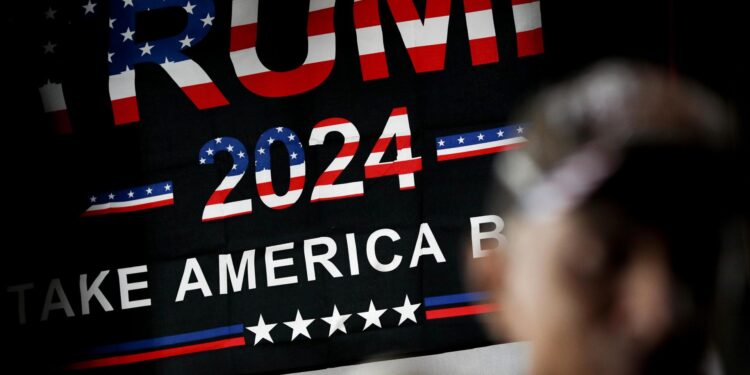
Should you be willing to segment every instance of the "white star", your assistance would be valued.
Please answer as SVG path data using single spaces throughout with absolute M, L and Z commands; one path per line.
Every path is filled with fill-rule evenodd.
M 134 192 L 133 191 L 129 191 L 128 193 L 128 197 L 131 198 L 135 197 L 134 196 Z
M 235 170 L 237 169 L 237 164 L 233 164 L 232 168 L 230 169 Z
M 204 158 L 200 158 L 199 161 L 200 164 L 204 164 L 206 163 L 206 159 Z
M 299 310 L 297 310 L 296 317 L 294 321 L 288 321 L 283 323 L 293 329 L 291 341 L 301 334 L 310 339 L 310 336 L 307 327 L 316 319 L 303 319 Z
M 228 145 L 226 148 L 227 151 L 231 153 L 232 151 L 233 153 L 233 147 L 232 145 Z
M 109 52 L 107 53 L 108 57 L 108 62 L 111 63 L 112 63 L 112 57 L 113 57 L 115 53 L 111 52 Z
M 210 15 L 210 13 L 207 13 L 206 17 L 200 20 L 203 22 L 203 27 L 207 26 L 208 25 L 212 25 L 212 21 L 216 18 Z
M 167 191 L 171 190 L 171 186 L 170 184 L 166 184 L 164 187 L 165 191 Z
M 458 144 L 462 144 L 464 143 L 464 139 L 463 137 L 459 137 L 458 142 L 460 143 Z
M 261 147 L 262 148 L 258 149 L 258 153 L 262 155 L 263 154 L 265 154 L 265 149 Z
M 398 324 L 399 326 L 408 319 L 416 323 L 417 321 L 415 314 L 415 312 L 419 307 L 422 303 L 415 304 L 411 304 L 408 295 L 407 295 L 403 306 L 392 308 L 401 315 Z
M 45 18 L 48 19 L 55 19 L 55 13 L 58 12 L 51 7 L 49 7 L 47 11 L 45 13 Z
M 267 141 L 269 145 L 273 143 L 275 140 L 274 138 L 270 137 L 269 138 Z
M 246 327 L 246 329 L 254 333 L 255 335 L 254 345 L 256 345 L 262 340 L 266 340 L 272 343 L 274 342 L 269 332 L 277 325 L 276 323 L 272 324 L 266 324 L 263 319 L 262 315 L 260 315 L 257 326 Z
M 386 310 L 386 309 L 377 310 L 374 305 L 373 301 L 371 299 L 368 311 L 357 314 L 366 320 L 363 330 L 365 330 L 372 325 L 376 325 L 378 327 L 382 327 L 380 321 L 380 316 L 382 316 Z
M 123 36 L 123 42 L 127 41 L 128 40 L 133 40 L 133 35 L 135 32 L 136 31 L 131 31 L 128 26 L 126 32 L 120 34 Z
M 94 196 L 92 196 L 89 198 L 91 203 L 97 202 L 96 201 L 96 197 Z
M 181 40 L 178 41 L 181 43 L 181 48 L 190 47 L 191 47 L 191 42 L 195 39 L 193 38 L 188 38 L 190 37 L 186 34 L 184 38 Z
M 219 138 L 215 138 L 215 142 L 218 144 L 221 144 L 222 142 L 222 137 L 217 137 Z
M 244 158 L 245 157 L 245 153 L 241 151 L 238 153 L 238 157 L 240 158 Z
M 480 141 L 484 139 L 484 136 L 481 132 L 477 137 L 478 141 L 479 139 Z
M 132 8 L 133 4 L 133 0 L 123 0 L 123 8 L 128 7 L 126 6 L 131 6 Z
M 524 132 L 524 128 L 520 126 L 516 129 L 518 134 L 522 134 Z
M 296 159 L 298 155 L 296 152 L 294 152 L 290 154 L 291 159 Z
M 295 139 L 295 135 L 294 134 L 290 134 L 288 137 L 289 141 L 293 141 Z
M 139 48 L 142 52 L 141 56 L 142 55 L 143 57 L 146 53 L 147 54 L 151 55 L 151 49 L 155 46 L 149 44 L 147 41 L 144 46 Z
M 116 197 L 115 196 L 113 193 L 110 193 L 108 196 L 109 199 L 112 200 Z
M 189 0 L 186 5 L 183 8 L 187 13 L 192 14 L 193 14 L 193 10 L 196 6 L 191 4 Z
M 283 127 L 276 127 L 277 133 L 281 133 L 283 131 Z
M 213 155 L 214 154 L 214 150 L 209 147 L 206 152 L 208 156 L 209 155 Z
M 94 14 L 95 12 L 95 10 L 94 9 L 97 4 L 96 3 L 92 3 L 91 0 L 89 0 L 87 4 L 81 7 L 83 7 L 85 11 L 84 15 L 85 14 L 89 14 L 90 13 Z
M 503 137 L 504 133 L 502 130 L 498 130 L 497 134 L 498 136 L 499 137 Z
M 168 57 L 165 57 L 163 65 L 164 64 L 168 64 L 173 62 L 169 60 Z
M 149 186 L 146 190 L 147 195 L 151 195 L 153 191 L 154 190 L 150 187 Z
M 117 20 L 113 18 L 109 18 L 108 20 L 109 24 L 109 28 L 112 29 L 113 29 L 114 23 Z
M 441 138 L 438 142 L 438 144 L 440 147 L 444 147 L 445 145 L 445 141 L 442 139 Z
M 337 309 L 336 305 L 334 305 L 333 311 L 331 316 L 320 318 L 325 322 L 330 325 L 329 333 L 329 337 L 338 330 L 346 334 L 347 333 L 346 328 L 344 323 L 352 314 L 347 314 L 341 315 Z
M 44 50 L 44 54 L 53 53 L 54 53 L 54 49 L 56 46 L 56 44 L 54 44 L 50 41 L 48 41 L 47 44 L 42 46 Z

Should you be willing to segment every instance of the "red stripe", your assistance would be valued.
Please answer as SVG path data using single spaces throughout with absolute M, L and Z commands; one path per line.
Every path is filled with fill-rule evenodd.
M 259 196 L 276 195 L 271 181 L 257 184 L 257 188 Z M 299 190 L 304 188 L 305 176 L 296 177 L 290 178 L 289 186 L 288 191 Z
M 481 304 L 479 305 L 465 306 L 448 308 L 431 310 L 427 310 L 425 313 L 427 320 L 440 319 L 456 317 L 489 313 L 497 310 L 497 306 L 494 304 Z
M 343 144 L 341 149 L 337 155 L 336 158 L 343 157 L 354 156 L 358 148 L 359 142 L 347 142 Z
M 311 200 L 311 203 L 324 201 L 328 201 L 342 199 L 358 197 L 364 196 L 364 194 L 362 193 L 357 193 L 355 194 L 344 195 L 322 198 L 318 198 Z
M 499 61 L 499 57 L 496 39 L 496 36 L 470 40 L 469 42 L 472 61 L 472 65 L 475 66 L 486 64 L 495 63 Z
M 249 24 L 231 27 L 230 32 L 230 52 L 251 48 L 256 46 L 257 40 L 257 22 L 252 24 Z
M 379 0 L 362 0 L 354 3 L 354 22 L 356 28 L 361 28 L 380 25 L 380 20 L 378 4 Z
M 385 152 L 390 144 L 393 137 L 389 137 L 387 138 L 379 138 L 373 148 L 371 152 Z M 396 136 L 396 146 L 398 150 L 411 147 L 411 135 L 405 135 L 401 136 Z
M 398 107 L 393 109 L 390 115 L 390 117 L 398 116 L 399 115 L 403 115 L 407 114 L 407 108 L 405 107 Z
M 422 20 L 414 4 L 413 0 L 388 0 L 389 7 L 396 22 L 401 22 L 417 20 Z M 427 0 L 424 18 L 429 18 L 447 16 L 450 14 L 450 0 Z
M 374 178 L 391 175 L 407 174 L 418 171 L 422 169 L 422 161 L 420 157 L 415 159 L 397 161 L 375 165 L 365 166 L 365 178 Z
M 249 214 L 253 212 L 251 211 L 243 211 L 245 212 L 240 212 L 226 215 L 210 217 L 208 218 L 204 218 L 203 217 L 202 222 L 206 222 L 224 219 L 239 216 Z
M 437 44 L 432 45 L 409 48 L 407 50 L 415 70 L 418 73 L 422 72 L 439 71 L 444 69 L 445 56 L 446 52 L 446 44 Z
M 312 90 L 324 82 L 329 75 L 334 65 L 334 60 L 320 62 L 302 65 L 294 70 L 282 72 L 271 71 L 239 77 L 240 80 L 245 87 L 252 92 L 260 96 L 269 97 L 280 97 L 291 96 Z
M 246 344 L 244 336 L 226 339 L 179 347 L 158 350 L 141 353 L 117 356 L 78 362 L 69 365 L 66 369 L 76 370 L 112 366 L 121 365 L 159 359 L 184 355 L 227 348 L 241 346 Z
M 375 53 L 364 55 L 360 55 L 360 64 L 362 72 L 362 76 L 364 81 L 380 79 L 389 77 L 389 74 L 386 56 L 384 52 Z
M 123 207 L 117 207 L 104 209 L 100 210 L 90 211 L 86 211 L 80 215 L 82 217 L 97 216 L 106 214 L 117 213 L 123 213 L 144 210 L 160 207 L 171 205 L 175 202 L 172 198 L 167 200 L 165 200 L 142 204 L 138 205 Z
M 512 0 L 512 5 L 518 5 L 537 2 L 540 0 Z
M 520 141 L 522 142 L 512 144 L 482 149 L 463 152 L 450 154 L 438 155 L 437 158 L 438 161 L 442 161 L 466 158 L 508 151 L 522 147 L 527 143 L 524 141 Z
M 350 121 L 346 119 L 342 118 L 329 118 L 322 120 L 315 125 L 314 128 L 320 128 L 328 126 L 338 125 L 343 124 L 350 123 Z
M 544 46 L 542 28 L 538 28 L 533 30 L 517 33 L 517 43 L 518 57 L 530 56 L 544 53 Z
M 53 125 L 55 132 L 59 134 L 72 134 L 72 128 L 67 109 L 60 110 L 47 113 Z
M 333 170 L 331 171 L 326 171 L 321 174 L 315 186 L 318 187 L 316 186 L 332 185 L 335 181 L 340 175 L 343 171 L 344 170 Z
M 218 190 L 214 191 L 207 201 L 206 205 L 221 204 L 225 202 L 227 197 L 232 191 L 234 187 L 231 188 L 223 190 Z
M 115 126 L 116 125 L 123 125 L 139 121 L 139 114 L 137 100 L 135 96 L 125 98 L 113 100 L 111 101 Z
M 492 9 L 492 5 L 491 0 L 464 0 L 464 9 L 465 13 L 487 10 L 488 9 Z
M 182 90 L 195 105 L 200 110 L 211 108 L 228 105 L 228 101 L 219 90 L 217 86 L 212 82 L 207 83 L 181 87 Z
M 309 13 L 308 18 L 308 25 L 307 30 L 308 36 L 312 36 L 325 34 L 334 33 L 334 7 L 319 10 Z

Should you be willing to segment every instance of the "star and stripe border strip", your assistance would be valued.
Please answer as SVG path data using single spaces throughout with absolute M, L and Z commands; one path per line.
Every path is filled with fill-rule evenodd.
M 378 308 L 373 300 L 369 301 L 368 310 L 361 312 L 341 313 L 337 305 L 334 305 L 330 316 L 305 319 L 298 308 L 294 320 L 275 323 L 267 322 L 260 313 L 256 325 L 235 324 L 164 336 L 93 347 L 86 351 L 86 355 L 92 358 L 71 363 L 64 367 L 68 370 L 80 370 L 124 365 L 217 350 L 243 346 L 248 344 L 244 336 L 245 330 L 253 334 L 253 346 L 260 344 L 264 341 L 273 344 L 274 340 L 271 331 L 282 324 L 291 330 L 291 342 L 301 336 L 311 338 L 308 328 L 315 320 L 320 320 L 329 325 L 328 338 L 339 332 L 348 335 L 346 323 L 351 317 L 356 316 L 364 320 L 364 331 L 372 327 L 382 328 L 381 318 L 389 309 L 399 313 L 398 327 L 408 321 L 418 324 L 417 311 L 421 306 L 425 310 L 425 320 L 441 319 L 481 314 L 496 311 L 494 305 L 486 302 L 488 295 L 482 292 L 468 293 L 426 297 L 422 303 L 412 303 L 406 294 L 403 305 L 387 308 Z M 457 304 L 469 304 L 464 306 L 444 307 Z
M 165 181 L 121 190 L 104 192 L 92 195 L 88 198 L 89 206 L 81 215 L 81 217 L 86 217 L 145 210 L 172 205 L 174 204 L 173 185 L 172 181 Z
M 497 153 L 516 149 L 525 145 L 528 141 L 524 134 L 525 129 L 524 125 L 516 124 L 506 126 L 486 129 L 465 133 L 442 136 L 435 139 L 437 152 L 437 160 L 442 161 L 453 160 Z

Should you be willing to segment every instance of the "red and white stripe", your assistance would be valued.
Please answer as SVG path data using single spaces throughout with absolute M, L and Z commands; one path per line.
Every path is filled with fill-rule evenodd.
M 258 193 L 262 202 L 270 208 L 279 210 L 289 207 L 295 203 L 300 197 L 304 188 L 305 180 L 305 162 L 297 165 L 290 165 L 290 179 L 288 191 L 283 195 L 277 195 L 273 189 L 271 170 L 255 171 L 256 182 Z
M 400 190 L 405 190 L 415 188 L 414 174 L 412 173 L 422 169 L 422 162 L 421 157 L 412 158 L 411 141 L 411 133 L 407 111 L 405 107 L 394 108 L 380 137 L 374 146 L 372 151 L 365 162 L 365 178 L 376 178 L 391 175 L 399 175 Z M 395 136 L 397 152 L 396 160 L 388 162 L 381 162 L 383 156 L 391 141 Z
M 517 137 L 482 143 L 464 146 L 454 147 L 437 150 L 437 160 L 442 161 L 458 159 L 497 153 L 512 150 L 523 146 L 529 141 L 523 136 Z
M 540 4 L 540 0 L 512 0 L 514 21 L 516 31 L 517 43 L 517 52 L 519 57 L 535 55 L 543 53 L 544 49 Z
M 346 119 L 340 118 L 331 118 L 319 122 L 312 130 L 309 142 L 310 146 L 322 145 L 327 135 L 333 132 L 341 134 L 344 138 L 344 143 L 336 157 L 318 179 L 311 193 L 311 202 L 340 199 L 363 196 L 364 194 L 363 181 L 358 181 L 336 184 L 335 182 L 352 160 L 356 152 L 359 145 L 360 136 L 358 131 L 354 125 Z
M 174 198 L 172 193 L 168 193 L 145 198 L 122 202 L 110 202 L 99 204 L 91 205 L 86 211 L 81 214 L 82 217 L 94 216 L 115 213 L 121 213 L 130 212 L 165 206 L 172 205 L 174 202 Z
M 241 215 L 252 213 L 252 199 L 247 199 L 225 203 L 228 196 L 244 176 L 244 173 L 236 175 L 230 176 L 226 176 L 209 198 L 204 208 L 202 219 L 203 222 L 218 220 Z
M 195 61 L 189 59 L 176 62 L 167 62 L 159 64 L 188 97 L 198 109 L 205 109 L 230 104 L 207 74 Z M 139 114 L 136 96 L 135 79 L 135 70 L 127 69 L 123 72 L 109 76 L 109 89 L 113 112 L 115 125 L 121 125 L 139 121 Z
M 444 66 L 450 10 L 450 0 L 427 0 L 424 20 L 423 22 L 412 0 L 389 0 L 388 4 L 416 72 L 426 72 L 443 70 Z M 354 8 L 354 17 L 361 68 L 364 81 L 389 77 L 378 5 L 378 0 L 363 0 L 355 3 Z
M 464 8 L 470 47 L 472 62 L 474 66 L 499 62 L 499 56 L 491 0 L 464 0 Z
M 44 112 L 48 114 L 56 132 L 60 134 L 68 134 L 72 133 L 72 129 L 63 92 L 62 84 L 48 82 L 39 88 L 41 98 Z
M 335 0 L 310 0 L 307 30 L 308 38 L 307 56 L 302 65 L 290 71 L 278 72 L 269 70 L 260 60 L 256 48 L 258 25 L 258 0 L 234 0 L 232 4 L 232 12 L 230 38 L 230 57 L 237 76 L 244 86 L 253 93 L 266 97 L 279 97 L 295 95 L 314 89 L 327 79 L 335 63 L 336 44 L 333 18 Z

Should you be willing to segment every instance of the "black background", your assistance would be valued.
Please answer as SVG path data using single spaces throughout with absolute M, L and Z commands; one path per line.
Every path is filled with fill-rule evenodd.
M 386 5 L 380 7 L 391 78 L 366 82 L 361 79 L 350 2 L 339 1 L 335 13 L 337 49 L 334 71 L 322 85 L 306 94 L 276 99 L 261 98 L 247 91 L 236 78 L 228 53 L 231 3 L 216 0 L 216 19 L 209 35 L 187 53 L 204 68 L 231 104 L 200 112 L 158 66 L 138 66 L 136 82 L 141 122 L 114 128 L 107 89 L 107 3 L 98 4 L 96 17 L 82 18 L 80 4 L 68 2 L 70 24 L 57 51 L 64 57 L 51 63 L 40 47 L 49 39 L 42 14 L 49 4 L 16 4 L 3 17 L 3 85 L 10 98 L 4 101 L 6 216 L 2 286 L 34 282 L 36 288 L 27 294 L 28 325 L 16 325 L 15 295 L 8 293 L 2 301 L 4 339 L 11 344 L 11 362 L 48 370 L 79 357 L 78 350 L 86 347 L 234 324 L 255 325 L 260 312 L 269 323 L 291 320 L 299 307 L 306 318 L 328 316 L 334 302 L 342 313 L 365 311 L 371 298 L 379 308 L 400 306 L 407 292 L 414 302 L 428 296 L 462 291 L 462 242 L 470 217 L 489 213 L 482 206 L 482 194 L 489 179 L 490 156 L 439 163 L 435 162 L 434 137 L 505 124 L 527 96 L 606 57 L 646 60 L 697 80 L 719 92 L 737 110 L 740 119 L 747 118 L 741 82 L 746 82 L 742 16 L 734 3 L 715 2 L 692 5 L 666 1 L 542 2 L 545 54 L 517 59 L 510 1 L 493 1 L 500 63 L 472 68 L 461 1 L 453 1 L 445 71 L 415 74 Z M 394 107 L 408 107 L 414 156 L 422 156 L 423 170 L 416 173 L 416 190 L 399 191 L 396 176 L 365 181 L 365 197 L 309 204 L 311 186 L 337 152 L 342 139 L 306 149 L 307 175 L 305 192 L 295 206 L 279 211 L 268 209 L 258 199 L 252 176 L 247 175 L 228 200 L 254 198 L 253 214 L 211 223 L 200 222 L 203 204 L 229 167 L 229 158 L 218 157 L 216 166 L 198 166 L 197 151 L 208 139 L 232 135 L 251 149 L 263 130 L 286 125 L 306 140 L 313 125 L 326 117 L 346 117 L 356 125 L 362 137 L 358 153 L 339 181 L 363 180 L 362 165 Z M 350 333 L 327 338 L 327 326 L 318 320 L 309 328 L 313 339 L 288 342 L 288 327 L 277 326 L 273 333 L 277 344 L 241 347 L 118 368 L 124 372 L 277 372 L 345 364 L 383 356 L 398 356 L 480 346 L 489 343 L 473 317 L 434 321 L 396 327 L 398 316 L 391 311 L 383 315 L 384 328 L 360 333 L 362 321 L 355 317 L 346 322 Z M 264 63 L 274 71 L 294 68 L 305 59 L 307 1 L 262 1 L 260 12 L 258 51 Z M 112 270 L 102 288 L 114 307 L 119 307 L 115 269 L 148 263 L 151 307 L 80 316 L 76 279 L 81 272 L 93 277 L 102 269 Z M 174 180 L 176 205 L 137 213 L 79 219 L 89 194 L 164 180 Z M 257 289 L 218 297 L 216 254 L 256 248 Z M 318 270 L 318 281 L 306 283 L 300 241 L 317 236 L 332 236 L 340 248 L 334 261 L 346 276 L 335 280 Z M 38 90 L 50 71 L 63 85 L 74 132 L 73 136 L 56 136 L 42 113 Z M 385 275 L 370 269 L 363 250 L 369 232 L 385 227 L 397 230 L 403 238 L 394 246 L 404 258 L 399 269 Z M 262 258 L 264 246 L 295 241 L 293 272 L 301 283 L 267 289 Z M 207 299 L 192 291 L 182 303 L 173 303 L 185 258 L 197 255 L 215 295 Z M 425 256 L 417 269 L 407 268 L 420 222 L 429 222 L 448 261 L 440 265 Z M 47 322 L 38 322 L 47 282 L 59 276 L 78 316 L 67 319 L 57 310 Z M 138 18 L 139 36 L 147 39 L 181 29 L 180 12 Z M 343 234 L 357 234 L 361 275 L 349 276 Z M 740 356 L 747 336 L 730 336 L 725 344 L 730 374 L 736 369 L 732 358 Z M 276 191 L 284 192 L 288 171 L 281 165 L 273 167 Z M 747 140 L 747 127 L 741 127 L 740 140 Z

